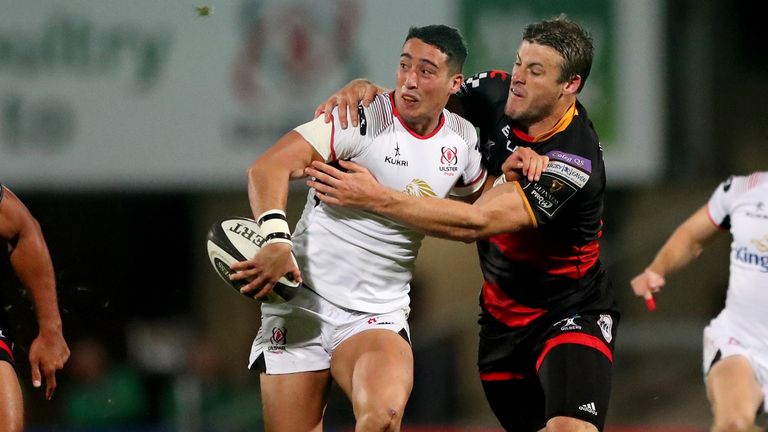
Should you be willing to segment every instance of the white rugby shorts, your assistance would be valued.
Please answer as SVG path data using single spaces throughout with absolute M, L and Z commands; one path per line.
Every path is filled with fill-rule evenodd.
M 376 329 L 384 329 L 398 333 L 404 330 L 410 341 L 410 333 L 408 322 L 409 308 L 404 308 L 388 313 L 378 314 L 354 311 L 339 307 L 323 298 L 310 289 L 300 289 L 291 301 L 280 304 L 262 304 L 261 326 L 252 345 L 248 366 L 251 370 L 259 356 L 263 355 L 267 374 L 282 374 L 329 369 L 333 351 L 345 340 L 364 331 Z
M 764 401 L 763 405 L 764 411 L 768 412 L 768 378 L 768 350 L 764 341 L 760 342 L 731 323 L 724 312 L 717 317 L 704 329 L 703 344 L 703 367 L 704 377 L 708 374 L 713 362 L 719 350 L 721 359 L 736 355 L 741 355 L 748 359 L 755 373 L 758 383 L 762 389 Z

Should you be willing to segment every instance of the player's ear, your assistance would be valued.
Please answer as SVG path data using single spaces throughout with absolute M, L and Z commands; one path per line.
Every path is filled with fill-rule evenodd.
M 451 77 L 451 86 L 450 93 L 453 94 L 457 93 L 460 89 L 461 85 L 463 82 L 463 75 L 461 74 L 457 74 Z
M 572 77 L 564 83 L 563 93 L 568 94 L 574 94 L 578 93 L 582 80 L 581 76 L 577 74 Z

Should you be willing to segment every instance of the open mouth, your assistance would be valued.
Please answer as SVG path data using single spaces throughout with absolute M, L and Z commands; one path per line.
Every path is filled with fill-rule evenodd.
M 405 103 L 410 105 L 415 104 L 419 102 L 418 98 L 415 97 L 411 95 L 405 94 L 404 93 L 401 97 L 401 98 Z

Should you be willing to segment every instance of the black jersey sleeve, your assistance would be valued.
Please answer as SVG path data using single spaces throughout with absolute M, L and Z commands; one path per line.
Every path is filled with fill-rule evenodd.
M 499 106 L 503 107 L 506 100 L 510 85 L 510 76 L 507 72 L 495 70 L 491 70 L 482 72 L 472 76 L 464 81 L 459 91 L 456 95 L 462 106 L 464 113 L 464 117 L 477 127 L 481 128 L 488 127 L 488 123 L 494 119 L 493 113 Z
M 601 150 L 595 133 L 588 121 L 583 117 L 574 120 L 570 127 L 537 150 L 549 157 L 550 161 L 538 182 L 521 181 L 521 185 L 539 227 L 557 227 L 557 231 L 565 231 L 582 241 L 589 241 L 597 237 L 602 226 L 602 216 L 605 185 L 605 174 Z

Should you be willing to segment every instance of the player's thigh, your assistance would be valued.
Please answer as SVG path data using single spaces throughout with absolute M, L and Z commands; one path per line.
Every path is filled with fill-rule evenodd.
M 331 361 L 331 372 L 334 379 L 351 400 L 357 413 L 359 409 L 376 408 L 391 408 L 403 411 L 413 386 L 413 356 L 411 346 L 402 335 L 391 330 L 377 329 L 360 332 L 346 339 L 334 350 Z
M 544 395 L 537 376 L 531 376 L 526 378 L 498 379 L 483 379 L 482 384 L 485 395 L 491 409 L 503 428 L 508 431 L 533 432 L 542 429 L 546 424 Z
M 590 346 L 566 342 L 551 349 L 543 360 L 538 372 L 546 402 L 546 418 L 550 420 L 560 417 L 566 417 L 560 421 L 574 419 L 594 425 L 598 430 L 603 430 L 609 400 L 612 376 L 612 361 L 602 352 Z
M 297 431 L 307 431 L 318 432 L 322 431 L 322 420 L 325 407 L 327 403 L 331 380 L 329 370 L 318 371 L 268 375 L 264 373 L 260 373 L 260 380 L 265 428 L 266 432 Z
M 756 414 L 763 402 L 763 396 L 761 388 L 755 377 L 755 372 L 749 359 L 742 355 L 733 355 L 717 360 L 711 367 L 706 378 L 707 391 L 715 416 L 727 414 L 740 414 L 751 417 Z
M 3 424 L 3 428 L 9 428 L 4 430 L 14 432 L 23 430 L 23 404 L 22 393 L 14 367 L 6 361 L 0 360 L 0 418 Z

